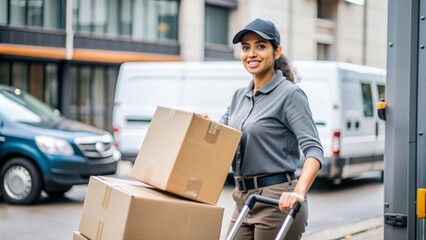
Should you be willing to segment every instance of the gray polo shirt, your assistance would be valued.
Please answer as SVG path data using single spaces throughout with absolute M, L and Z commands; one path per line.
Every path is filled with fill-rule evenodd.
M 294 172 L 300 157 L 300 148 L 306 157 L 312 157 L 323 163 L 323 152 L 318 133 L 311 113 L 306 95 L 298 86 L 289 81 L 283 76 L 282 72 L 278 70 L 272 80 L 253 94 L 253 81 L 246 87 L 237 90 L 227 111 L 222 117 L 221 122 L 243 132 L 242 138 L 234 159 L 232 167 L 236 176 L 248 176 L 286 172 Z

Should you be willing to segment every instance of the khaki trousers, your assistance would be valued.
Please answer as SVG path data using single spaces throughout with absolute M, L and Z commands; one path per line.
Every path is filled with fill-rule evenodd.
M 281 212 L 278 207 L 257 202 L 247 215 L 247 216 L 237 234 L 235 239 L 240 240 L 264 240 L 275 239 L 287 215 L 287 212 Z M 233 192 L 233 198 L 236 204 L 231 219 L 228 229 L 228 234 L 234 224 L 240 213 L 248 196 L 252 194 L 258 194 L 262 196 L 278 199 L 283 192 L 292 192 L 298 180 L 294 180 L 290 183 L 288 182 L 250 190 L 245 193 L 241 193 L 235 188 Z M 307 224 L 308 210 L 307 198 L 306 197 L 299 212 L 291 226 L 285 238 L 287 240 L 300 240 Z

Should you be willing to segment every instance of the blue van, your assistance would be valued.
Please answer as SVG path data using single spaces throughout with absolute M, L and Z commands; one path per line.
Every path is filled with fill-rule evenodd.
M 59 111 L 53 109 L 20 89 L 0 85 L 0 193 L 6 202 L 13 204 L 30 204 L 36 202 L 43 190 L 51 197 L 60 197 L 74 185 L 88 183 L 90 175 L 107 175 L 116 173 L 118 161 L 121 157 L 120 152 L 115 148 L 112 135 L 105 131 L 82 123 L 70 120 L 60 116 Z

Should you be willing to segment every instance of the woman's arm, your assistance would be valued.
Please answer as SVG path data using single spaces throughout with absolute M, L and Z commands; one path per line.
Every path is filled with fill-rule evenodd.
M 281 211 L 289 211 L 294 205 L 298 201 L 303 203 L 306 195 L 312 185 L 314 181 L 318 171 L 320 168 L 320 162 L 314 158 L 310 157 L 306 159 L 304 164 L 301 175 L 295 188 L 293 192 L 283 192 L 279 200 L 279 207 Z

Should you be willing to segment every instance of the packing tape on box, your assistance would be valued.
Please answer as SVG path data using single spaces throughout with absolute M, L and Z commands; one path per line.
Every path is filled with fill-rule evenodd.
M 220 134 L 221 126 L 220 124 L 212 122 L 211 121 L 208 129 L 205 135 L 204 140 L 212 144 L 216 143 Z
M 197 199 L 198 196 L 203 184 L 203 181 L 198 179 L 194 177 L 189 177 L 188 180 L 184 193 L 186 197 L 193 199 Z
M 163 131 L 167 132 L 171 131 L 173 122 L 173 118 L 174 118 L 176 114 L 176 110 L 172 109 L 171 109 L 168 114 L 164 127 Z
M 101 240 L 102 238 L 103 231 L 104 227 L 104 222 L 102 221 L 98 221 L 98 223 L 96 235 L 96 240 Z
M 112 190 L 112 187 L 108 186 L 107 186 L 106 190 L 105 190 L 103 199 L 102 206 L 104 209 L 108 209 L 109 203 L 110 198 Z

